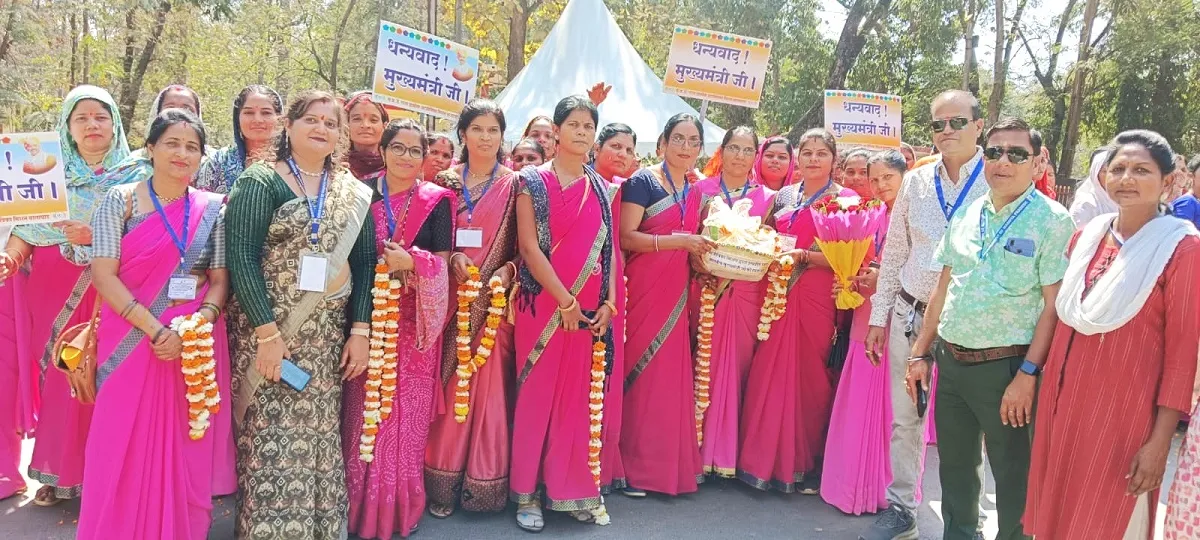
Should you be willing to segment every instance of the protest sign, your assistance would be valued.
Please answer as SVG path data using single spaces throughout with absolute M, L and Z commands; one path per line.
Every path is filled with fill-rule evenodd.
M 380 22 L 373 88 L 373 100 L 382 104 L 395 106 L 452 120 L 456 118 L 463 107 L 475 95 L 479 69 L 478 51 L 443 38 L 385 21 Z
M 60 141 L 57 133 L 51 132 L 0 134 L 0 153 L 5 160 L 0 164 L 0 225 L 7 226 L 60 221 L 69 218 L 65 175 Z
M 847 90 L 826 90 L 824 100 L 825 128 L 833 134 L 839 145 L 847 147 L 857 146 L 875 148 L 899 148 L 901 141 L 902 105 L 900 96 Z
M 758 108 L 772 45 L 771 41 L 676 25 L 673 33 L 664 82 L 665 91 L 672 94 L 754 108 Z

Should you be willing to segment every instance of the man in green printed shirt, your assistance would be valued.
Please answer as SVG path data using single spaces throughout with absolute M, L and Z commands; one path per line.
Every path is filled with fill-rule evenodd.
M 1022 119 L 1004 119 L 988 130 L 984 156 L 989 193 L 953 217 L 933 259 L 944 268 L 925 314 L 924 325 L 911 350 L 906 377 L 911 398 L 918 401 L 918 391 L 927 392 L 931 360 L 940 366 L 935 421 L 939 446 L 945 540 L 969 540 L 975 536 L 978 517 L 979 477 L 976 471 L 982 466 L 981 447 L 984 443 L 996 482 L 999 532 L 996 540 L 1027 539 L 1020 522 L 1024 510 L 1030 457 L 1032 411 L 1038 374 L 1049 348 L 1056 320 L 1054 302 L 1068 263 L 1065 250 L 1075 228 L 1067 209 L 1035 190 L 1033 182 L 1034 162 L 1041 149 L 1041 140 Z

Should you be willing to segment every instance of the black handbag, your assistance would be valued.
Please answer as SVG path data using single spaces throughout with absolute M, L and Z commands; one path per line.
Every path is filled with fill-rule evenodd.
M 835 330 L 832 340 L 832 345 L 827 359 L 826 366 L 833 370 L 840 371 L 846 362 L 850 346 L 850 337 L 851 327 L 853 320 L 853 310 L 836 310 L 835 315 Z

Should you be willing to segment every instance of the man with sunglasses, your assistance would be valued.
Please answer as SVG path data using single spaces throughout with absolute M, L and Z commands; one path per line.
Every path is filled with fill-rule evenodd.
M 878 277 L 877 292 L 873 295 L 869 330 L 865 340 L 866 353 L 876 364 L 887 351 L 893 421 L 889 449 L 893 479 L 887 490 L 889 506 L 859 538 L 863 540 L 916 540 L 918 536 L 915 513 L 925 450 L 925 415 L 906 396 L 906 362 L 913 340 L 920 331 L 926 305 L 938 280 L 941 267 L 933 262 L 933 253 L 946 231 L 950 218 L 987 192 L 981 149 L 975 144 L 983 128 L 981 105 L 976 97 L 962 90 L 950 90 L 939 95 L 931 105 L 933 143 L 940 154 L 934 162 L 916 167 L 908 173 L 895 201 Z
M 932 360 L 938 364 L 936 429 L 938 437 L 945 540 L 970 540 L 977 533 L 979 481 L 977 472 L 982 466 L 981 446 L 985 445 L 996 485 L 999 540 L 1027 540 L 1020 521 L 1024 512 L 1029 468 L 1034 395 L 1040 370 L 1050 345 L 1056 323 L 1055 300 L 1068 263 L 1065 251 L 1075 228 L 1068 210 L 1037 191 L 1032 179 L 1042 142 L 1022 119 L 1004 119 L 989 129 L 984 153 L 985 171 L 990 191 L 955 215 L 935 254 L 935 262 L 943 267 L 925 316 L 924 325 L 908 359 L 907 394 L 915 404 L 919 388 L 928 391 Z

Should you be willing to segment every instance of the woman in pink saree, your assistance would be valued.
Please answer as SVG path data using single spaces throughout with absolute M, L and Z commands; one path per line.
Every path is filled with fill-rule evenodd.
M 601 498 L 604 435 L 602 420 L 609 417 L 610 395 L 603 389 L 619 382 L 608 380 L 614 344 L 611 322 L 616 310 L 613 235 L 611 199 L 617 189 L 584 163 L 596 133 L 597 108 L 583 96 L 571 96 L 560 101 L 555 110 L 554 126 L 559 142 L 557 158 L 538 168 L 525 168 L 521 174 L 521 192 L 517 205 L 519 245 L 522 258 L 516 328 L 518 391 L 513 427 L 512 499 L 518 503 L 517 524 L 524 529 L 536 533 L 544 527 L 542 498 L 550 510 L 569 512 L 580 521 L 606 525 L 609 519 Z M 602 350 L 605 367 L 596 369 L 594 353 Z
M 785 137 L 776 136 L 766 139 L 760 146 L 754 166 L 756 178 L 764 185 L 777 192 L 785 186 L 793 184 L 799 177 L 794 148 L 791 142 Z
M 773 488 L 786 493 L 818 494 L 819 490 L 819 471 L 834 390 L 826 365 L 834 330 L 835 303 L 830 293 L 834 277 L 829 265 L 815 246 L 816 231 L 809 206 L 826 195 L 851 196 L 854 192 L 835 184 L 831 175 L 837 148 L 833 136 L 823 129 L 807 131 L 800 139 L 799 158 L 801 182 L 784 188 L 776 196 L 772 214 L 778 232 L 796 237 L 796 249 L 790 253 L 795 262 L 784 315 L 772 325 L 768 339 L 760 344 L 752 360 L 744 399 L 738 459 L 739 478 L 762 491 Z
M 623 378 L 625 389 L 620 446 L 627 480 L 626 496 L 641 497 L 647 490 L 672 495 L 695 492 L 703 474 L 696 431 L 691 342 L 687 313 L 691 273 L 688 255 L 701 255 L 716 244 L 698 233 L 701 196 L 690 177 L 703 142 L 700 120 L 694 116 L 681 113 L 669 119 L 658 143 L 665 162 L 640 171 L 621 186 L 621 247 L 627 252 L 628 300 Z
M 892 479 L 890 456 L 890 437 L 892 420 L 887 356 L 873 357 L 867 355 L 864 343 L 871 309 L 870 294 L 874 293 L 886 230 L 886 222 L 883 230 L 879 232 L 867 257 L 868 265 L 854 280 L 854 287 L 868 300 L 855 310 L 850 335 L 850 348 L 841 373 L 833 405 L 822 473 L 825 481 L 821 494 L 823 500 L 848 514 L 873 513 L 888 507 L 886 491 Z M 890 212 L 907 167 L 904 157 L 899 151 L 889 150 L 868 157 L 862 161 L 868 171 L 870 195 L 884 202 Z M 846 168 L 847 172 L 859 169 L 855 164 Z M 834 281 L 834 295 L 841 289 Z
M 459 504 L 467 511 L 498 512 L 506 508 L 509 490 L 510 423 L 513 397 L 513 326 L 509 320 L 501 320 L 491 356 L 469 382 L 469 412 L 464 423 L 455 421 L 454 402 L 458 380 L 455 312 L 453 307 L 443 337 L 442 356 L 436 408 L 425 456 L 425 485 L 428 492 L 430 514 L 440 519 L 450 516 Z M 483 286 L 495 275 L 509 291 L 514 277 L 516 180 L 512 172 L 501 164 L 501 145 L 506 124 L 503 113 L 493 101 L 477 99 L 468 104 L 459 115 L 457 133 L 463 145 L 460 165 L 438 174 L 434 182 L 457 193 L 455 249 L 450 257 L 451 295 L 468 277 L 468 265 L 478 268 Z M 470 306 L 471 352 L 476 351 L 483 337 L 490 302 L 486 287 Z
M 26 492 L 26 484 L 19 470 L 22 439 L 33 432 L 38 401 L 38 376 L 29 342 L 30 326 L 26 282 L 28 277 L 23 258 L 18 254 L 0 258 L 0 276 L 7 276 L 0 291 L 0 351 L 6 351 L 0 355 L 0 500 Z M 0 227 L 0 237 L 6 240 L 11 232 L 11 227 Z
M 707 283 L 717 295 L 713 324 L 710 378 L 710 404 L 704 417 L 701 457 L 705 473 L 730 478 L 736 477 L 738 436 L 741 401 L 753 353 L 758 343 L 756 337 L 762 301 L 766 291 L 766 281 L 739 281 L 714 278 L 704 273 L 698 281 L 699 286 Z M 706 216 L 708 202 L 718 198 L 731 208 L 735 202 L 743 199 L 752 201 L 750 215 L 765 219 L 770 210 L 774 191 L 756 182 L 752 168 L 758 140 L 752 127 L 740 126 L 727 131 L 719 150 L 722 162 L 719 175 L 697 182 L 695 188 L 704 198 Z M 693 287 L 692 293 L 698 299 L 701 288 Z
M 198 439 L 189 420 L 189 403 L 180 358 L 185 346 L 179 333 L 171 327 L 174 318 L 198 313 L 212 324 L 214 360 L 219 369 L 229 369 L 228 346 L 221 314 L 229 289 L 228 272 L 225 268 L 222 196 L 188 188 L 205 148 L 204 127 L 195 116 L 180 109 L 167 109 L 156 118 L 147 135 L 147 154 L 156 165 L 149 180 L 112 189 L 99 205 L 93 219 L 94 237 L 92 270 L 95 287 L 103 299 L 97 345 L 99 361 L 96 376 L 98 392 L 87 445 L 84 478 L 88 496 L 82 500 L 77 539 L 152 539 L 205 540 L 211 522 L 214 443 L 229 438 L 216 432 L 230 430 L 228 385 L 218 388 L 224 422 L 214 414 Z
M 380 198 L 372 205 L 377 251 L 394 279 L 401 279 L 405 286 L 401 293 L 396 387 L 392 413 L 379 424 L 370 463 L 360 455 L 364 426 L 367 374 L 346 381 L 343 394 L 342 441 L 349 500 L 349 532 L 361 538 L 390 539 L 395 532 L 405 538 L 416 529 L 426 504 L 423 471 L 426 439 L 433 414 L 438 367 L 441 362 L 441 340 L 448 302 L 447 259 L 452 248 L 454 192 L 419 180 L 426 147 L 423 129 L 411 120 L 391 121 L 382 132 L 380 148 L 386 164 L 385 175 L 373 181 Z
M 48 369 L 54 338 L 64 329 L 86 320 L 91 314 L 85 306 L 93 306 L 96 292 L 91 288 L 91 273 L 86 270 L 91 258 L 92 230 L 90 225 L 93 209 L 110 187 L 129 182 L 130 175 L 113 171 L 129 154 L 117 104 L 108 92 L 98 87 L 83 85 L 72 90 L 64 100 L 58 126 L 70 213 L 68 220 L 52 224 L 23 225 L 15 227 L 1 258 L 32 260 L 26 290 L 39 292 L 38 302 L 28 302 L 30 361 L 38 364 L 44 376 L 41 390 L 37 437 L 27 476 L 43 485 L 34 497 L 34 505 L 52 506 L 66 499 L 78 497 L 81 492 L 85 445 L 93 406 L 80 404 L 71 394 L 65 375 L 55 369 Z

